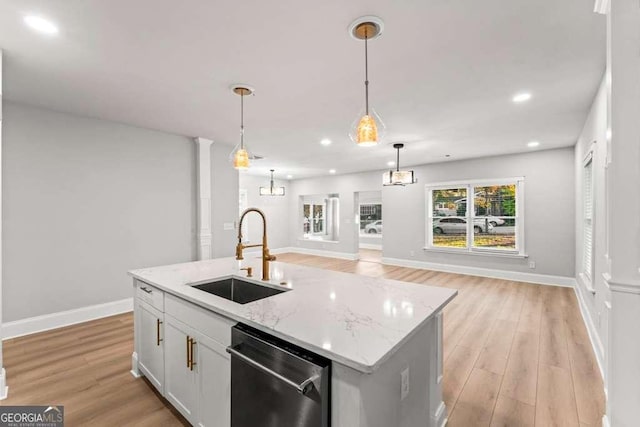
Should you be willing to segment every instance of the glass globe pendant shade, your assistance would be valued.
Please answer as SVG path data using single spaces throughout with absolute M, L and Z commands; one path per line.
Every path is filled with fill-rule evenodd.
M 349 134 L 351 140 L 359 146 L 373 146 L 380 142 L 384 136 L 386 128 L 380 117 L 373 108 L 369 108 L 368 115 L 364 109 L 363 109 L 351 126 Z
M 232 162 L 233 166 L 236 170 L 248 170 L 250 166 L 250 155 L 246 148 L 239 143 L 233 150 L 230 155 L 230 161 Z

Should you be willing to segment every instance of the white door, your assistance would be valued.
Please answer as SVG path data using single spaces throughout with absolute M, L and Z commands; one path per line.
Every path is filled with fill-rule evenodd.
M 165 323 L 165 398 L 192 423 L 196 423 L 197 417 L 198 390 L 197 385 L 197 365 L 191 365 L 190 360 L 197 360 L 190 357 L 193 349 L 197 344 L 194 331 L 187 326 L 166 314 Z
M 157 389 L 161 393 L 163 392 L 164 372 L 164 344 L 163 339 L 164 333 L 163 322 L 164 316 L 162 312 L 143 302 L 137 301 L 140 324 L 138 366 L 140 370 Z
M 197 362 L 199 398 L 198 425 L 205 427 L 230 427 L 230 398 L 231 394 L 230 381 L 230 357 L 226 352 L 224 346 L 208 337 L 198 334 L 198 341 L 195 352 Z

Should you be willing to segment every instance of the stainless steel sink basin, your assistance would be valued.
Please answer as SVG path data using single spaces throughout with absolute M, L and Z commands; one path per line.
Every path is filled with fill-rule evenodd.
M 240 304 L 244 304 L 279 294 L 285 291 L 248 282 L 233 277 L 195 285 L 192 287 L 203 291 L 229 300 Z

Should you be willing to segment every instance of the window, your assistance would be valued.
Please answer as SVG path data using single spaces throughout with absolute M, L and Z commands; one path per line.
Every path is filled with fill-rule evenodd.
M 523 178 L 446 184 L 427 185 L 427 224 L 426 249 L 434 249 L 473 252 L 488 252 L 518 255 L 524 255 L 523 234 L 523 220 L 520 207 L 523 196 L 524 182 Z
M 327 206 L 324 203 L 320 204 L 304 204 L 303 206 L 304 224 L 304 234 L 310 234 L 315 235 L 320 234 L 324 234 L 325 228 L 325 206 Z
M 593 163 L 592 152 L 590 152 L 585 159 L 583 166 L 583 180 L 582 184 L 583 188 L 583 252 L 583 274 L 589 284 L 592 282 L 593 262 L 593 210 L 594 206 L 593 199 Z
M 360 204 L 359 211 L 360 234 L 377 235 L 382 235 L 382 203 L 369 203 L 367 204 Z

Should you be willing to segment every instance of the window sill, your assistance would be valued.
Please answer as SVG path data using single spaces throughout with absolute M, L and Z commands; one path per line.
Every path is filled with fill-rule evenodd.
M 339 242 L 339 240 L 326 240 L 318 238 L 299 238 L 298 241 L 313 242 L 327 243 L 338 244 Z
M 359 237 L 370 238 L 375 238 L 382 239 L 382 234 L 380 233 L 359 233 Z
M 528 254 L 523 253 L 511 252 L 502 252 L 482 250 L 473 250 L 475 251 L 452 249 L 443 248 L 427 247 L 423 247 L 424 252 L 435 252 L 455 254 L 463 255 L 482 256 L 505 258 L 512 258 L 523 259 L 528 258 Z

